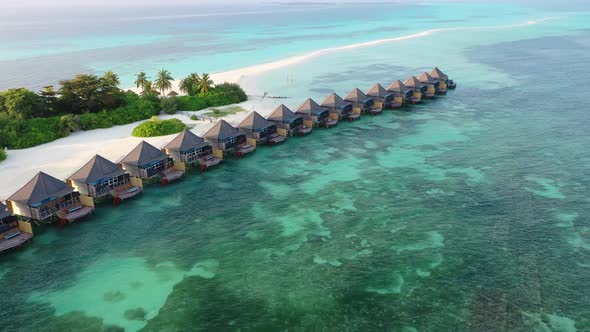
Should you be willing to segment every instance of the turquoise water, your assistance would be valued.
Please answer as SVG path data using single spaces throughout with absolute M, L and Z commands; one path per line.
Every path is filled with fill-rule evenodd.
M 512 5 L 491 6 L 488 21 L 476 24 L 493 28 L 447 31 L 416 39 L 330 53 L 286 68 L 246 78 L 253 90 L 293 96 L 285 102 L 295 108 L 307 95 L 320 99 L 333 89 L 343 94 L 358 86 L 364 89 L 378 81 L 385 83 L 436 64 L 459 81 L 459 88 L 446 96 L 406 110 L 393 111 L 290 140 L 282 146 L 260 149 L 251 157 L 227 163 L 214 171 L 187 176 L 183 181 L 164 187 L 149 187 L 141 197 L 117 207 L 103 206 L 88 220 L 62 229 L 50 228 L 37 235 L 32 245 L 0 259 L 0 282 L 11 286 L 0 288 L 2 330 L 127 330 L 280 331 L 284 330 L 377 331 L 590 331 L 590 220 L 588 130 L 590 125 L 586 88 L 590 59 L 590 27 L 587 13 L 520 7 L 514 20 L 505 15 L 496 23 L 493 18 L 501 12 L 516 12 Z M 437 13 L 462 17 L 463 12 L 438 5 L 424 6 L 423 12 Z M 546 17 L 556 18 L 534 25 L 521 23 Z

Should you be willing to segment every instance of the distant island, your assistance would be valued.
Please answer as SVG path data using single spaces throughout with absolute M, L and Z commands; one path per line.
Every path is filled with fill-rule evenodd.
M 200 75 L 193 73 L 179 81 L 179 92 L 172 90 L 172 83 L 174 79 L 169 71 L 161 69 L 153 81 L 143 72 L 137 74 L 135 84 L 139 93 L 129 90 L 121 90 L 118 75 L 109 70 L 100 76 L 89 74 L 80 74 L 68 80 L 59 81 L 59 87 L 45 86 L 39 93 L 23 88 L 14 88 L 0 92 L 0 160 L 7 158 L 4 148 L 13 149 L 27 148 L 50 142 L 69 135 L 73 131 L 113 127 L 151 118 L 161 113 L 174 114 L 179 110 L 186 111 L 197 111 L 210 107 L 223 106 L 247 101 L 247 95 L 238 84 L 230 83 L 215 84 L 206 73 Z

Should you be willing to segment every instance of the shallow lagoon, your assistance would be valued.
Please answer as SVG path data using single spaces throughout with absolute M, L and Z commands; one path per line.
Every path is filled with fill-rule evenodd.
M 408 110 L 388 112 L 326 130 L 317 130 L 309 137 L 290 139 L 285 145 L 261 149 L 243 160 L 229 162 L 214 171 L 188 176 L 184 181 L 164 187 L 149 187 L 142 197 L 117 207 L 104 206 L 90 219 L 62 230 L 49 229 L 25 249 L 0 260 L 0 281 L 13 286 L 0 289 L 5 304 L 0 319 L 8 330 L 171 330 L 301 330 L 480 331 L 584 331 L 590 329 L 590 237 L 588 128 L 590 124 L 583 87 L 588 73 L 590 36 L 581 23 L 558 21 L 534 29 L 520 28 L 511 36 L 503 35 L 476 46 L 476 33 L 468 32 L 452 38 L 444 34 L 439 41 L 461 57 L 447 60 L 449 73 L 459 78 L 459 88 L 445 97 Z M 386 62 L 383 53 L 355 51 L 311 60 L 294 68 L 252 79 L 269 91 L 292 71 L 307 78 L 289 90 L 289 96 L 324 96 L 326 87 L 344 94 L 353 87 L 404 75 L 420 67 L 416 59 L 387 71 L 372 65 Z M 368 63 L 359 71 L 355 64 L 362 58 Z M 348 68 L 357 75 L 337 76 Z M 394 45 L 380 47 L 393 53 Z M 300 100 L 287 100 L 294 108 Z M 470 47 L 454 49 L 460 42 Z

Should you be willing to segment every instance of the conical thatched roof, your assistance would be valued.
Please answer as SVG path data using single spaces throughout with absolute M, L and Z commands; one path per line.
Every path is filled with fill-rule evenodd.
M 375 98 L 381 99 L 391 94 L 391 93 L 380 84 L 376 84 L 365 94 L 368 96 Z
M 322 103 L 321 106 L 327 107 L 338 108 L 351 104 L 342 99 L 340 96 L 335 93 L 333 93 L 327 97 Z
M 438 80 L 433 78 L 432 76 L 425 72 L 418 77 L 419 82 L 433 84 L 438 82 Z
M 106 159 L 99 155 L 95 155 L 92 159 L 81 168 L 73 174 L 68 178 L 69 180 L 80 181 L 86 183 L 93 183 L 97 182 L 102 179 L 109 178 L 113 178 L 122 175 L 124 172 L 114 163 Z
M 408 91 L 412 90 L 412 89 L 408 87 L 403 83 L 399 80 L 397 80 L 391 84 L 387 89 L 388 91 L 393 92 L 397 92 L 404 93 Z
M 7 207 L 3 204 L 0 201 L 0 219 L 2 219 L 10 216 L 11 214 L 11 212 L 7 210 Z
M 267 128 L 274 125 L 271 123 L 258 113 L 255 111 L 251 111 L 248 115 L 238 126 L 238 130 L 239 129 L 258 130 Z
M 177 151 L 190 151 L 190 150 L 202 148 L 208 145 L 204 140 L 204 139 L 198 136 L 189 130 L 185 128 L 180 134 L 164 147 L 165 149 Z
M 296 113 L 301 114 L 317 114 L 326 111 L 326 109 L 321 106 L 311 98 L 308 98 L 303 104 L 299 106 L 296 112 Z
M 178 96 L 179 94 L 175 91 L 173 90 L 166 95 L 168 96 L 173 96 L 171 97 L 175 96 Z
M 240 136 L 239 130 L 228 123 L 224 120 L 220 120 L 210 129 L 203 135 L 203 139 L 211 139 L 220 140 L 232 137 Z
M 160 161 L 169 157 L 160 150 L 152 145 L 144 141 L 143 141 L 135 147 L 129 154 L 120 161 L 123 164 L 127 164 L 135 166 L 139 166 L 146 165 L 150 163 Z
M 38 174 L 8 199 L 8 201 L 12 201 L 23 204 L 30 205 L 43 201 L 49 198 L 55 198 L 62 197 L 74 191 L 72 188 L 67 186 L 66 183 L 42 172 L 39 172 Z
M 288 122 L 294 119 L 299 117 L 287 107 L 282 104 L 276 108 L 267 118 L 269 121 L 273 121 Z
M 410 76 L 404 83 L 407 87 L 414 88 L 419 88 L 423 86 L 424 84 L 418 80 L 415 76 Z
M 443 80 L 447 80 L 448 78 L 448 76 L 441 71 L 438 67 L 435 67 L 431 72 L 430 74 L 433 78 Z
M 356 88 L 353 91 L 346 96 L 345 101 L 348 101 L 356 103 L 362 103 L 368 99 L 372 99 L 363 93 L 360 89 Z

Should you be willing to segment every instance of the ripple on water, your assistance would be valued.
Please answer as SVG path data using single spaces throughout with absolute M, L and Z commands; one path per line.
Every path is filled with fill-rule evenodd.
M 550 179 L 532 176 L 526 176 L 525 179 L 538 185 L 536 188 L 525 187 L 524 189 L 537 195 L 548 198 L 557 199 L 564 199 L 567 197 L 561 193 L 559 189 L 559 184 L 555 181 Z
M 75 284 L 65 289 L 53 290 L 41 293 L 33 293 L 28 300 L 32 302 L 46 302 L 54 307 L 56 316 L 76 312 L 81 312 L 88 316 L 98 317 L 108 324 L 118 325 L 128 331 L 136 331 L 145 326 L 146 321 L 156 316 L 176 284 L 188 276 L 200 276 L 204 278 L 214 278 L 218 265 L 217 261 L 206 261 L 195 264 L 190 271 L 184 271 L 177 269 L 172 263 L 161 263 L 149 268 L 145 260 L 141 258 L 122 258 L 108 257 L 95 262 L 79 275 Z
M 426 239 L 413 241 L 411 243 L 404 245 L 395 245 L 392 247 L 398 254 L 407 251 L 418 251 L 427 249 L 431 249 L 440 248 L 444 247 L 444 236 L 440 232 L 436 231 L 431 231 L 426 234 Z

